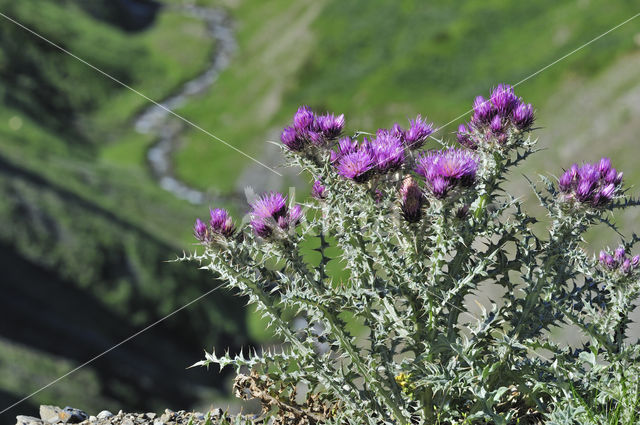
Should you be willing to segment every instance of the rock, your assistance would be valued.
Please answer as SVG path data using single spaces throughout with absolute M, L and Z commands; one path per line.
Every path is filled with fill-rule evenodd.
M 39 409 L 40 418 L 45 422 L 52 423 L 56 423 L 63 420 L 59 416 L 62 411 L 59 407 L 48 405 L 41 405 Z
M 146 418 L 150 419 L 154 419 L 156 417 L 156 413 L 150 412 L 145 414 Z
M 162 420 L 158 419 L 156 419 L 155 421 L 154 419 L 153 425 L 164 425 L 164 422 Z
M 160 420 L 164 423 L 166 423 L 170 421 L 175 415 L 175 413 L 169 409 L 166 409 L 164 414 L 161 415 Z
M 89 422 L 95 422 L 97 421 L 97 417 L 92 415 L 90 416 L 89 417 Z
M 39 418 L 28 416 L 20 415 L 16 417 L 16 421 L 17 419 L 16 425 L 42 425 L 44 422 Z
M 220 418 L 222 415 L 222 409 L 218 408 L 216 408 L 211 411 L 211 418 L 216 419 Z
M 107 410 L 104 410 L 99 413 L 98 412 L 97 418 L 100 419 L 104 419 L 109 418 L 114 416 L 111 412 Z
M 199 420 L 203 420 L 205 419 L 205 415 L 201 412 L 196 412 L 192 415 L 197 419 Z
M 63 419 L 63 422 L 72 424 L 79 423 L 85 421 L 88 417 L 87 413 L 79 409 L 74 408 L 69 406 L 67 406 L 63 409 L 63 413 L 68 415 L 67 420 Z
M 124 419 L 121 423 L 121 425 L 134 425 L 133 421 L 131 419 L 128 418 Z

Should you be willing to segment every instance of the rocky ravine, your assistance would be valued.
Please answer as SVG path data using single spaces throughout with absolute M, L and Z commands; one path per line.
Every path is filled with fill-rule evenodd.
M 105 410 L 100 412 L 96 416 L 90 415 L 83 411 L 70 407 L 61 408 L 54 406 L 42 405 L 40 409 L 40 417 L 17 416 L 16 425 L 43 425 L 66 424 L 97 425 L 210 425 L 216 423 L 237 423 L 237 420 L 249 422 L 249 418 L 237 416 L 233 417 L 227 415 L 220 409 L 214 409 L 205 413 L 200 412 L 174 411 L 167 409 L 161 414 L 151 413 L 125 413 L 121 411 L 115 414 Z

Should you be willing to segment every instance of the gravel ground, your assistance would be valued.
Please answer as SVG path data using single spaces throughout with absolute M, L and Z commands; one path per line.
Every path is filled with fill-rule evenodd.
M 174 411 L 167 409 L 161 414 L 151 413 L 125 413 L 121 411 L 115 414 L 105 410 L 93 416 L 81 410 L 70 407 L 61 408 L 54 406 L 44 406 L 40 407 L 40 417 L 17 416 L 16 425 L 42 425 L 65 424 L 99 425 L 202 425 L 247 423 L 251 422 L 247 417 L 229 416 L 223 413 L 221 409 L 214 409 L 205 413 L 200 412 Z

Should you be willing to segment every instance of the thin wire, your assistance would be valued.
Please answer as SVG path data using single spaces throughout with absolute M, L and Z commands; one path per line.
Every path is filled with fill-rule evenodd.
M 224 284 L 221 284 L 210 290 L 204 294 L 193 300 L 153 323 L 118 343 L 110 348 L 99 354 L 70 371 L 18 401 L 0 411 L 0 415 L 4 413 L 53 385 L 103 356 L 155 326 L 210 294 L 220 288 Z
M 155 105 L 183 121 L 189 125 L 223 144 L 276 174 L 282 177 L 282 174 L 253 157 L 232 145 L 214 134 L 189 120 L 130 86 L 81 58 L 57 44 L 5 14 L 0 11 L 0 15 L 11 22 L 72 57 L 106 77 L 117 83 L 145 99 Z

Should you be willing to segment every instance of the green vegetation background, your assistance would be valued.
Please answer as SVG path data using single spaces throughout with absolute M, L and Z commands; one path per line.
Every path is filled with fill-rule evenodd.
M 7 406 L 87 359 L 212 288 L 216 283 L 190 265 L 163 262 L 192 247 L 191 226 L 194 217 L 206 215 L 206 207 L 195 207 L 161 190 L 148 169 L 146 151 L 155 140 L 135 132 L 131 123 L 148 102 L 4 19 L 0 21 L 0 213 L 0 252 L 4 271 L 0 319 L 0 401 Z M 224 7 L 233 19 L 238 48 L 230 66 L 208 92 L 176 111 L 252 156 L 263 159 L 266 147 L 300 104 L 347 114 L 347 129 L 371 131 L 422 113 L 441 126 L 468 110 L 474 97 L 500 82 L 515 83 L 640 11 L 633 1 L 590 0 L 521 2 L 506 1 L 332 0 L 199 0 L 198 5 Z M 572 162 L 610 156 L 631 185 L 639 182 L 637 133 L 640 128 L 640 21 L 633 21 L 520 85 L 515 91 L 537 107 L 541 151 L 524 172 L 533 177 L 538 173 L 558 174 Z M 226 392 L 214 372 L 183 370 L 201 357 L 201 348 L 236 346 L 269 339 L 260 322 L 225 292 L 217 292 L 164 323 L 144 341 L 123 350 L 120 356 L 86 368 L 34 397 L 27 406 L 7 412 L 16 415 L 43 403 L 73 405 L 95 413 L 103 408 L 158 409 L 206 403 Z M 203 22 L 174 8 L 187 0 L 166 1 L 150 28 L 128 33 L 117 26 L 107 0 L 96 1 L 89 10 L 85 1 L 0 0 L 0 10 L 153 99 L 161 100 L 206 68 L 215 49 Z M 185 130 L 174 158 L 176 175 L 196 188 L 239 191 L 237 180 L 253 165 L 244 157 L 193 128 Z M 617 239 L 601 229 L 590 236 L 593 252 Z M 638 230 L 636 212 L 618 218 L 624 233 Z M 78 351 L 74 341 L 87 341 L 91 330 L 103 339 Z M 513 190 L 531 199 L 523 179 L 515 174 Z M 443 129 L 441 136 L 452 139 L 457 122 Z M 308 192 L 308 185 L 298 185 L 298 197 Z

